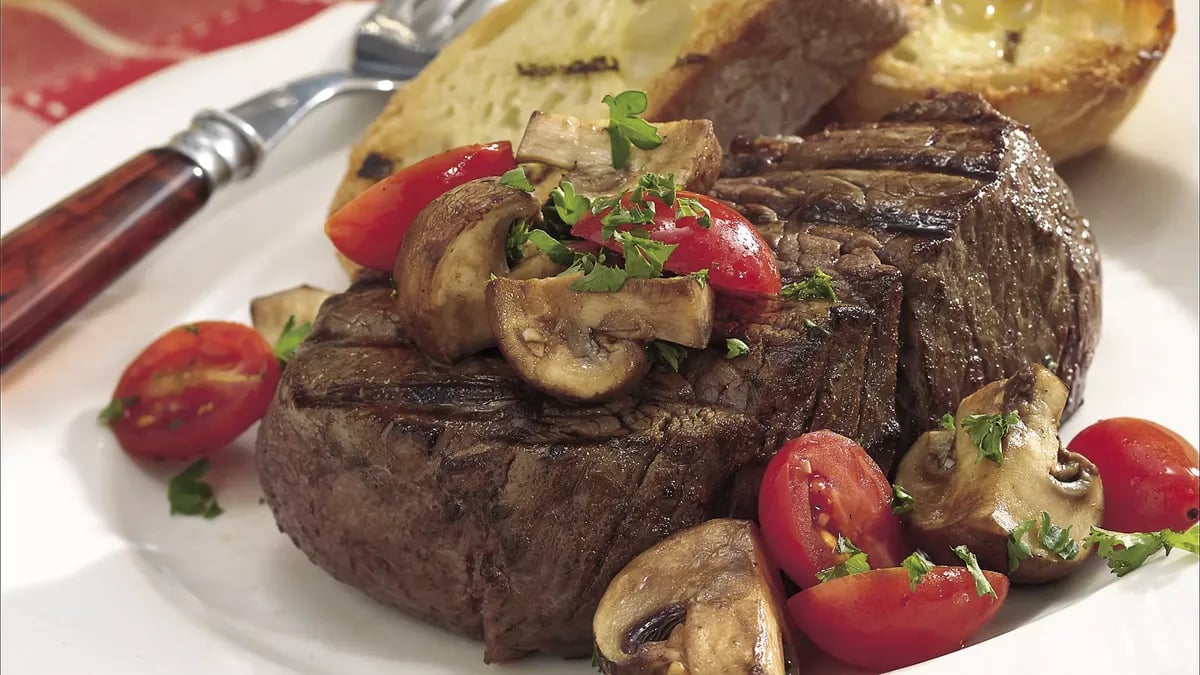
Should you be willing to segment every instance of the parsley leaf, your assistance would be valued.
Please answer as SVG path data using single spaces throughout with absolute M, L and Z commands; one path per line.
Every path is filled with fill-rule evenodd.
M 1143 565 L 1149 557 L 1165 547 L 1167 555 L 1174 547 L 1194 553 L 1200 552 L 1200 523 L 1183 532 L 1173 531 L 1169 529 L 1150 533 L 1126 533 L 1114 532 L 1093 526 L 1084 542 L 1085 546 L 1097 545 L 1097 556 L 1105 559 L 1111 571 L 1120 577 Z
M 945 430 L 954 431 L 956 427 L 955 418 L 952 413 L 946 413 L 940 418 L 939 427 Z
M 870 570 L 867 554 L 859 549 L 839 533 L 834 551 L 838 555 L 849 555 L 846 559 L 833 567 L 817 572 L 816 576 L 821 582 L 865 572 Z
M 1047 511 L 1042 511 L 1040 521 L 1040 541 L 1042 546 L 1064 560 L 1072 560 L 1079 554 L 1079 545 L 1070 536 L 1071 525 L 1064 529 L 1056 525 L 1052 524 L 1050 516 Z
M 727 338 L 726 345 L 727 350 L 726 359 L 733 359 L 750 353 L 750 347 L 743 340 L 736 338 Z
M 604 264 L 603 252 L 599 257 L 590 254 L 578 256 L 570 268 L 565 272 L 584 271 L 584 275 L 572 283 L 570 288 L 577 291 L 596 292 L 614 292 L 621 289 L 629 276 L 624 270 Z
M 568 247 L 542 230 L 532 230 L 527 233 L 527 240 L 533 243 L 553 262 L 560 265 L 571 265 L 574 260 L 574 255 Z
M 572 226 L 588 213 L 593 205 L 586 196 L 577 193 L 572 183 L 564 181 L 550 192 L 550 196 L 557 214 L 564 224 Z
M 610 117 L 608 128 L 613 164 L 615 169 L 624 169 L 628 162 L 632 145 L 644 150 L 651 150 L 661 145 L 662 140 L 654 126 L 639 117 L 648 107 L 648 99 L 645 91 L 629 90 L 615 96 L 605 95 L 601 101 L 609 107 Z
M 816 299 L 823 298 L 837 303 L 837 297 L 832 284 L 832 277 L 824 272 L 818 267 L 811 278 L 800 282 L 793 282 L 783 286 L 780 292 L 780 296 L 787 299 Z
M 281 365 L 286 365 L 291 358 L 295 350 L 311 331 L 312 323 L 296 325 L 294 315 L 289 317 L 281 334 L 274 347 L 274 352 Z
M 519 262 L 524 259 L 523 246 L 529 237 L 530 231 L 530 223 L 526 220 L 522 219 L 514 222 L 510 227 L 506 240 L 506 258 L 509 266 Z
M 181 328 L 187 332 L 197 335 L 199 334 L 199 328 L 197 324 L 193 323 L 189 323 L 182 326 Z
M 917 550 L 902 561 L 901 566 L 907 571 L 910 586 L 910 590 L 914 590 L 927 573 L 933 570 L 933 563 L 923 552 Z
M 666 176 L 650 173 L 644 173 L 640 177 L 631 199 L 636 202 L 644 202 L 643 192 L 657 198 L 669 207 L 674 205 L 676 197 L 677 187 L 673 173 Z
M 891 502 L 892 512 L 896 514 L 906 513 L 912 511 L 915 504 L 915 500 L 910 493 L 907 492 L 904 487 L 897 484 L 892 484 L 892 488 L 893 496 Z
M 1002 462 L 1002 441 L 1011 427 L 1019 424 L 1020 420 L 1016 412 L 1012 411 L 1006 414 L 984 415 L 975 414 L 963 418 L 961 425 L 978 449 L 977 462 L 985 458 L 991 459 L 999 466 Z
M 1032 551 L 1030 545 L 1024 538 L 1026 533 L 1036 524 L 1034 520 L 1026 520 L 1015 526 L 1006 539 L 1006 543 L 1008 562 L 1008 569 L 1010 574 L 1014 572 L 1019 568 L 1022 561 L 1032 558 Z
M 686 358 L 688 353 L 684 347 L 680 345 L 665 341 L 657 340 L 652 342 L 648 346 L 649 355 L 652 359 L 672 369 L 673 371 L 678 372 L 682 363 Z
M 212 487 L 202 480 L 209 468 L 209 459 L 201 458 L 186 468 L 168 483 L 168 497 L 171 515 L 199 515 L 209 519 L 214 518 L 224 512 L 214 498 Z
M 177 417 L 172 419 L 168 424 L 167 429 L 169 431 L 176 429 L 180 427 L 184 424 L 184 419 Z
M 534 192 L 534 188 L 527 176 L 524 167 L 519 166 L 504 173 L 499 180 L 500 184 L 518 190 L 529 192 Z
M 708 284 L 709 280 L 709 269 L 703 269 L 690 273 L 689 276 L 696 280 L 698 284 L 701 288 L 705 288 Z
M 952 549 L 957 556 L 964 562 L 968 570 L 974 579 L 977 596 L 980 597 L 987 595 L 997 598 L 997 595 L 979 566 L 976 556 L 963 544 Z
M 658 278 L 662 276 L 664 264 L 677 246 L 662 243 L 646 237 L 626 231 L 619 231 L 614 234 L 616 241 L 622 244 L 625 261 L 625 270 L 629 277 L 648 279 Z
M 708 229 L 712 226 L 711 212 L 695 198 L 691 198 L 679 197 L 678 205 L 674 214 L 677 219 L 692 217 L 696 218 L 701 228 Z
M 656 210 L 654 202 L 645 202 L 641 204 L 631 204 L 628 208 L 619 203 L 601 218 L 601 233 L 602 241 L 606 241 L 614 236 L 618 229 L 624 225 L 644 225 L 653 223 Z
M 99 413 L 97 417 L 98 422 L 106 426 L 110 426 L 124 419 L 126 412 L 131 408 L 137 405 L 140 400 L 139 396 L 131 396 L 127 397 L 120 397 L 112 399 Z
M 816 330 L 827 336 L 830 335 L 829 329 L 807 318 L 802 320 L 802 326 L 807 330 Z

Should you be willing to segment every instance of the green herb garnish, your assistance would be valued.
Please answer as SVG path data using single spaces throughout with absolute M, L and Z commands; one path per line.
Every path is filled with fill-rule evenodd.
M 1006 414 L 984 415 L 969 415 L 962 420 L 961 425 L 978 449 L 977 462 L 985 458 L 991 459 L 999 466 L 1002 462 L 1002 442 L 1010 428 L 1020 423 L 1020 419 L 1014 410 Z
M 312 323 L 306 323 L 296 326 L 294 314 L 288 318 L 283 330 L 274 347 L 274 353 L 282 365 L 286 365 L 291 358 L 295 350 L 311 331 Z
M 534 188 L 529 180 L 524 168 L 518 165 L 517 167 L 504 173 L 500 179 L 500 184 L 508 187 L 527 192 L 534 192 Z
M 1048 512 L 1041 511 L 1039 536 L 1042 546 L 1063 560 L 1072 560 L 1079 554 L 1079 544 L 1070 537 L 1071 525 L 1064 529 L 1052 523 Z
M 750 353 L 750 347 L 743 340 L 736 338 L 727 338 L 726 343 L 727 352 L 726 359 L 733 359 Z
M 816 299 L 823 298 L 837 303 L 837 297 L 832 284 L 832 277 L 823 272 L 820 268 L 816 268 L 813 276 L 806 280 L 787 284 L 780 290 L 780 296 L 787 299 Z
M 902 561 L 901 565 L 907 572 L 910 586 L 910 590 L 914 590 L 924 577 L 927 574 L 933 569 L 933 563 L 923 552 L 917 550 Z
M 997 595 L 978 564 L 976 556 L 963 544 L 952 549 L 957 556 L 964 562 L 968 570 L 974 579 L 977 596 L 980 597 L 987 595 L 997 598 Z
M 625 270 L 629 277 L 647 279 L 661 278 L 663 271 L 663 266 L 677 246 L 662 243 L 645 236 L 626 231 L 618 231 L 614 235 L 617 242 L 622 244 L 625 263 Z
M 512 224 L 507 235 L 505 248 L 507 261 L 510 266 L 522 261 L 524 257 L 523 247 L 529 237 L 530 229 L 530 224 L 528 220 L 521 219 Z
M 621 289 L 628 277 L 627 273 L 622 269 L 610 266 L 604 264 L 604 255 L 602 251 L 599 255 L 591 254 L 576 254 L 573 264 L 561 274 L 583 272 L 583 276 L 571 283 L 571 290 L 594 292 L 614 292 Z
M 644 193 L 654 197 L 661 201 L 668 207 L 674 206 L 677 189 L 674 174 L 663 176 L 651 173 L 645 173 L 640 176 L 637 184 L 631 194 L 631 201 L 638 203 L 644 203 Z
M 1006 539 L 1009 574 L 1013 573 L 1019 568 L 1022 561 L 1032 558 L 1032 551 L 1030 545 L 1025 539 L 1025 534 L 1036 524 L 1034 520 L 1026 520 L 1015 526 Z
M 98 422 L 106 426 L 110 426 L 124 419 L 126 411 L 138 404 L 140 397 L 136 396 L 130 396 L 128 397 L 120 397 L 112 399 L 99 413 L 97 417 Z
M 661 145 L 662 140 L 654 126 L 639 117 L 648 107 L 648 99 L 645 91 L 629 90 L 615 96 L 605 95 L 601 101 L 609 107 L 610 117 L 608 128 L 613 165 L 617 169 L 624 169 L 628 163 L 632 145 L 644 150 L 651 150 Z
M 202 457 L 169 481 L 168 494 L 171 515 L 199 515 L 210 520 L 224 512 L 215 499 L 212 487 L 202 480 L 209 468 L 209 460 Z
M 823 582 L 868 571 L 871 569 L 868 562 L 868 556 L 845 537 L 839 534 L 834 551 L 837 554 L 850 556 L 842 562 L 830 568 L 819 571 L 816 575 L 819 581 Z
M 592 206 L 592 202 L 585 196 L 577 193 L 572 183 L 563 180 L 560 185 L 551 191 L 550 196 L 555 210 L 560 220 L 566 225 L 573 226 L 582 218 L 587 215 Z
M 195 335 L 199 335 L 199 329 L 197 324 L 193 323 L 189 323 L 182 326 L 181 328 L 185 331 Z
M 665 341 L 658 340 L 651 342 L 648 346 L 648 350 L 652 359 L 672 369 L 673 371 L 678 372 L 683 362 L 687 356 L 687 351 L 683 346 Z
M 945 430 L 954 431 L 956 427 L 955 418 L 952 413 L 946 413 L 940 418 L 939 427 Z
M 709 269 L 703 269 L 689 274 L 689 276 L 696 280 L 700 287 L 703 288 L 707 287 L 709 280 Z
M 680 197 L 675 212 L 676 218 L 681 218 L 694 217 L 701 228 L 706 229 L 710 228 L 712 224 L 711 213 L 708 208 L 701 204 L 697 199 L 693 198 Z
M 807 318 L 802 320 L 802 325 L 807 331 L 816 330 L 827 336 L 830 335 L 829 329 Z
M 897 484 L 892 484 L 892 488 L 893 496 L 891 502 L 892 512 L 896 514 L 911 512 L 915 505 L 915 500 L 910 493 L 907 492 L 904 487 Z
M 542 230 L 530 230 L 527 235 L 527 240 L 536 245 L 553 263 L 570 266 L 574 260 L 574 254 L 567 246 Z
M 1195 554 L 1200 553 L 1200 524 L 1194 524 L 1188 530 L 1181 532 L 1168 529 L 1147 533 L 1126 533 L 1114 532 L 1093 526 L 1084 542 L 1085 546 L 1097 545 L 1097 556 L 1106 560 L 1110 570 L 1119 577 L 1125 575 L 1144 564 L 1149 557 L 1161 549 L 1168 555 L 1175 547 Z

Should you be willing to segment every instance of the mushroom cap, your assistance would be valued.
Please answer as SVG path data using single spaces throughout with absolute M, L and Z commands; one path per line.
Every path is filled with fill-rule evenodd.
M 1082 539 L 1094 524 L 1099 526 L 1103 512 L 1103 490 L 1098 470 L 1085 458 L 1064 448 L 1058 436 L 1059 421 L 1068 399 L 1068 389 L 1052 372 L 1033 364 L 1008 379 L 990 383 L 964 399 L 957 410 L 955 430 L 934 429 L 922 435 L 898 464 L 896 481 L 914 497 L 913 509 L 904 515 L 916 543 L 938 564 L 961 564 L 950 548 L 963 544 L 976 554 L 982 568 L 1008 573 L 1013 583 L 1041 583 L 1067 576 L 1083 562 L 1090 552 L 1084 546 L 1072 560 L 1064 560 L 1040 544 L 1037 526 L 1023 536 L 1034 557 L 1020 562 L 1016 572 L 1008 572 L 1008 536 L 1022 521 L 1039 518 L 1042 511 L 1048 512 L 1054 525 L 1071 529 L 1072 538 Z M 1016 410 L 1021 422 L 1010 429 L 1002 442 L 1002 463 L 978 458 L 978 448 L 961 425 L 964 417 L 974 414 L 997 414 Z
M 790 645 L 779 572 L 770 562 L 756 525 L 748 520 L 716 519 L 679 532 L 637 556 L 614 578 L 600 601 L 592 623 L 601 671 L 608 673 L 761 673 L 765 675 L 784 674 Z
M 414 220 L 400 247 L 394 270 L 400 323 L 406 336 L 431 359 L 448 363 L 496 344 L 490 325 L 486 319 L 485 288 L 491 275 L 502 276 L 509 274 L 505 246 L 510 226 L 517 220 L 535 218 L 540 206 L 530 193 L 501 185 L 498 178 L 483 178 L 455 187 L 432 201 Z
M 684 276 L 668 279 L 630 279 L 616 292 L 589 292 L 572 290 L 571 285 L 583 275 L 575 273 L 558 277 L 526 280 L 498 278 L 489 282 L 486 293 L 488 314 L 496 340 L 507 361 L 529 385 L 553 396 L 570 401 L 596 401 L 620 395 L 638 383 L 650 368 L 645 344 L 657 338 L 692 347 L 706 347 L 711 331 L 713 308 L 712 289 Z

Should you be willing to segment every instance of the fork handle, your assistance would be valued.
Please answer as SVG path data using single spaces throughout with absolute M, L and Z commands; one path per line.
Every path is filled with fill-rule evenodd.
M 99 293 L 205 204 L 212 190 L 200 165 L 176 150 L 161 147 L 139 155 L 56 204 L 0 239 L 0 369 L 8 364 Z

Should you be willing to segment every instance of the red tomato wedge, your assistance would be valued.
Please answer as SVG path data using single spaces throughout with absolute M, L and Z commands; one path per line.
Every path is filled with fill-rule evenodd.
M 1196 448 L 1175 432 L 1148 420 L 1127 417 L 1103 420 L 1083 429 L 1068 445 L 1069 449 L 1086 457 L 1099 468 L 1104 491 L 1103 528 L 1121 532 L 1151 532 L 1169 528 L 1178 531 L 1186 530 L 1200 520 L 1200 462 Z
M 779 565 L 798 586 L 805 588 L 819 584 L 816 573 L 837 565 L 845 557 L 834 552 L 838 534 L 842 535 L 865 553 L 872 568 L 896 567 L 913 550 L 906 540 L 899 519 L 891 510 L 891 487 L 877 464 L 852 440 L 828 430 L 806 433 L 784 444 L 767 466 L 760 488 L 758 506 L 759 521 L 768 546 Z
M 655 205 L 654 224 L 621 226 L 622 230 L 636 229 L 645 230 L 653 240 L 677 246 L 665 264 L 665 269 L 681 275 L 709 269 L 709 281 L 716 290 L 735 293 L 776 295 L 782 287 L 775 254 L 753 225 L 739 213 L 724 203 L 706 196 L 680 191 L 678 197 L 696 199 L 710 211 L 712 223 L 709 228 L 702 228 L 695 217 L 676 218 L 674 210 L 656 197 L 645 197 Z M 607 212 L 585 216 L 571 230 L 572 235 L 600 243 L 619 253 L 623 246 L 612 240 L 601 242 L 601 219 Z
M 901 668 L 960 649 L 968 638 L 994 617 L 1007 597 L 1010 582 L 1003 574 L 983 571 L 998 597 L 977 595 L 973 578 L 966 568 L 936 566 L 911 590 L 906 570 L 898 568 L 880 569 L 835 579 L 796 594 L 788 601 L 788 612 L 797 626 L 822 650 L 851 665 L 877 672 Z
M 280 365 L 271 346 L 254 330 L 241 324 L 214 321 L 191 324 L 173 329 L 154 341 L 124 371 L 114 391 L 113 416 L 109 420 L 120 445 L 130 455 L 152 458 L 184 459 L 210 454 L 226 446 L 264 415 L 280 378 Z
M 354 262 L 367 268 L 382 271 L 391 271 L 401 243 L 415 217 L 433 200 L 452 188 L 476 179 L 500 175 L 516 167 L 511 142 L 502 141 L 488 144 L 463 146 L 426 159 L 400 170 L 377 183 L 330 216 L 325 226 L 326 233 L 338 251 Z

